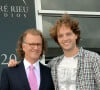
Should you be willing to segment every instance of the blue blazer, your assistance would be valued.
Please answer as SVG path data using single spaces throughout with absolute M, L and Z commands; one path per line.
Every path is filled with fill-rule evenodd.
M 29 86 L 28 80 L 26 74 L 23 62 L 22 62 L 15 67 L 11 68 L 7 68 L 3 69 L 1 76 L 0 90 L 31 90 Z M 45 66 L 40 63 L 40 78 L 41 78 L 39 90 L 54 90 L 54 87 L 53 80 L 52 80 L 50 68 L 49 68 Z

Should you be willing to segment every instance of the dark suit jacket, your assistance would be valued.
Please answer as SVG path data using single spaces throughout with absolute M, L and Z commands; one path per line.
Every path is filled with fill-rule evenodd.
M 20 63 L 20 64 L 15 67 L 11 68 L 5 68 L 2 72 L 1 77 L 1 81 L 0 90 L 30 90 L 29 84 L 28 81 L 25 70 L 23 62 Z M 40 63 L 40 77 L 41 75 L 40 79 L 41 78 L 39 90 L 54 90 L 54 85 L 52 80 L 50 68 L 49 68 L 45 66 Z

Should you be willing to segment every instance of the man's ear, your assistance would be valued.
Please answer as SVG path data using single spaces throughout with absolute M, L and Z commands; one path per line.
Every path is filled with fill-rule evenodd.
M 23 52 L 24 51 L 25 45 L 23 42 L 22 47 Z

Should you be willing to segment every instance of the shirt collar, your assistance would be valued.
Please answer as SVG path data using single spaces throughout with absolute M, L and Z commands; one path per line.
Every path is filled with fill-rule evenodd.
M 80 46 L 78 54 L 74 57 L 82 57 L 83 53 L 83 48 L 81 47 Z
M 25 70 L 28 69 L 31 64 L 27 61 L 29 60 L 26 60 L 25 57 L 23 62 L 24 64 Z M 39 62 L 40 60 L 37 61 L 37 62 L 32 65 L 34 66 L 36 70 L 39 70 Z
M 75 58 L 82 57 L 83 53 L 83 48 L 81 47 L 79 47 L 79 50 L 77 54 L 72 57 Z M 63 56 L 63 58 L 65 57 L 67 56 Z

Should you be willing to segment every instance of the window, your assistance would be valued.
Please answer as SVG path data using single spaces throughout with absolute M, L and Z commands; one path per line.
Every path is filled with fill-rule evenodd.
M 52 28 L 52 26 L 60 16 L 67 12 L 68 13 L 73 17 L 77 19 L 78 19 L 80 28 L 81 30 L 81 40 L 80 45 L 84 47 L 85 48 L 90 49 L 94 51 L 99 52 L 100 50 L 100 45 L 99 47 L 100 42 L 100 38 L 99 36 L 100 32 L 99 28 L 100 22 L 100 9 L 99 5 L 100 1 L 94 0 L 96 1 L 92 0 L 93 1 L 89 0 L 82 0 L 84 1 L 76 0 L 35 0 L 36 14 L 36 20 L 37 28 L 42 31 L 43 34 L 46 38 L 48 42 L 48 51 L 46 57 L 48 58 L 59 55 L 60 54 L 62 54 L 62 52 L 57 44 L 53 41 L 49 35 L 49 30 L 51 26 Z

